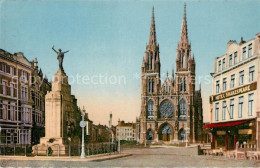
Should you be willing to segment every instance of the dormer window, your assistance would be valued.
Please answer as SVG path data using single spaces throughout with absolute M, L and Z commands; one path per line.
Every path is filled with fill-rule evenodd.
M 226 67 L 225 62 L 225 57 L 222 61 L 222 70 L 225 70 L 225 65 Z
M 245 60 L 246 58 L 246 47 L 244 47 L 242 51 L 242 60 Z
M 233 62 L 232 63 L 233 59 L 233 56 L 231 55 L 233 54 L 229 55 L 229 67 L 231 67 Z
M 234 55 L 234 65 L 237 64 L 237 52 L 235 52 Z
M 222 71 L 221 70 L 221 60 L 219 60 L 218 63 L 218 72 Z
M 251 57 L 252 55 L 252 43 L 248 45 L 248 57 Z

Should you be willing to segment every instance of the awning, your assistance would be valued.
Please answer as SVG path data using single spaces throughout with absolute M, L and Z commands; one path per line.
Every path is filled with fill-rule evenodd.
M 227 122 L 223 123 L 219 123 L 209 124 L 202 127 L 204 128 L 208 128 L 223 127 L 227 127 L 239 125 L 248 121 L 250 120 L 242 120 L 241 121 Z

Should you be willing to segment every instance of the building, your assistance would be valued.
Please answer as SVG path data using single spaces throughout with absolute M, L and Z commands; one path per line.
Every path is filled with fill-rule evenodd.
M 136 124 L 134 123 L 125 123 L 124 121 L 120 121 L 119 119 L 118 124 L 116 127 L 116 136 L 117 138 L 115 139 L 119 140 L 132 141 L 136 141 L 137 136 L 136 131 Z
M 42 70 L 38 68 L 38 62 L 36 57 L 35 59 L 32 63 L 33 69 L 31 79 L 32 82 L 30 86 L 30 94 L 32 101 L 33 99 L 32 110 L 32 135 L 31 140 L 33 145 L 39 143 L 40 141 L 40 137 L 44 137 L 45 129 L 45 95 L 48 93 L 46 92 L 51 90 L 51 85 L 47 78 L 43 76 Z
M 210 124 L 204 126 L 205 129 L 210 129 L 212 136 L 212 148 L 222 148 L 227 150 L 236 149 L 236 143 L 239 142 L 239 147 L 246 143 L 251 148 L 256 148 L 259 134 L 256 130 L 259 130 L 258 120 L 260 109 L 259 99 L 260 93 L 260 58 L 260 33 L 258 33 L 255 38 L 246 42 L 241 38 L 240 44 L 233 40 L 230 40 L 227 44 L 227 48 L 225 54 L 215 59 L 215 64 L 214 73 L 211 74 L 213 79 L 212 94 L 210 97 Z
M 33 126 L 39 126 L 42 128 L 45 126 L 41 124 L 43 124 L 44 108 L 39 108 L 44 102 L 45 91 L 50 89 L 48 80 L 44 78 L 43 82 L 44 88 L 40 85 L 41 83 L 33 81 L 33 76 L 35 77 L 40 75 L 37 70 L 38 66 L 32 62 L 28 61 L 22 52 L 12 54 L 1 49 L 0 50 L 0 121 L 1 133 L 0 144 L 31 144 Z M 31 93 L 36 91 L 40 94 L 37 94 L 37 100 Z M 37 113 L 37 117 L 36 117 L 35 113 Z
M 161 84 L 161 74 L 160 69 L 161 65 L 160 60 L 159 44 L 157 43 L 154 13 L 154 8 L 152 14 L 149 43 L 147 45 L 141 68 L 141 113 L 139 119 L 137 120 L 138 142 L 143 143 L 147 142 L 150 143 L 178 143 L 187 140 L 190 142 L 195 142 L 200 140 L 200 136 L 202 133 L 203 120 L 202 111 L 201 90 L 195 91 L 195 60 L 194 55 L 191 54 L 191 44 L 188 38 L 188 34 L 186 12 L 186 3 L 184 6 L 184 14 L 182 22 L 181 35 L 179 43 L 177 46 L 176 63 L 176 73 L 173 70 L 170 78 L 167 72 L 167 78 Z

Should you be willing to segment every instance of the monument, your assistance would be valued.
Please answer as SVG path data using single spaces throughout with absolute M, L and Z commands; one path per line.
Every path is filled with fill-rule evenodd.
M 58 53 L 53 46 L 52 48 L 57 54 L 57 58 L 59 62 L 59 68 L 55 75 L 54 81 L 52 83 L 52 90 L 46 94 L 45 99 L 45 137 L 40 138 L 40 144 L 33 146 L 33 153 L 36 155 L 47 155 L 47 152 L 53 155 L 65 155 L 68 153 L 69 143 L 79 144 L 80 142 L 79 136 L 75 134 L 79 133 L 75 129 L 79 129 L 78 122 L 80 121 L 81 115 L 80 111 L 78 109 L 77 105 L 77 101 L 74 95 L 71 95 L 71 87 L 68 82 L 68 77 L 65 72 L 63 68 L 63 62 L 64 54 L 69 51 L 63 52 L 60 48 Z

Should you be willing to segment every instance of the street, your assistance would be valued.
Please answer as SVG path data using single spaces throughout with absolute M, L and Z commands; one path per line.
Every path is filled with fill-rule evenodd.
M 109 160 L 101 161 L 91 161 L 87 162 L 67 161 L 27 161 L 5 160 L 1 160 L 0 167 L 231 167 L 260 167 L 260 161 L 246 160 L 237 160 L 231 159 L 229 160 L 221 156 L 208 156 L 198 155 L 194 154 L 194 149 L 188 148 L 162 147 L 155 147 L 153 148 L 139 148 L 123 149 L 122 152 L 125 153 L 131 153 L 132 155 L 127 157 Z

